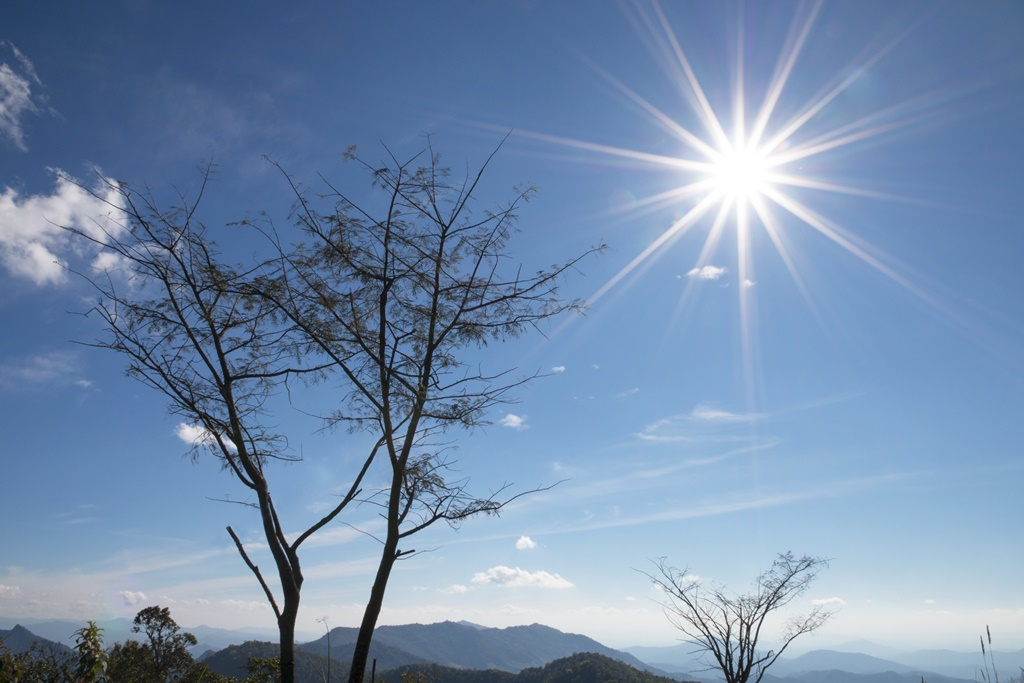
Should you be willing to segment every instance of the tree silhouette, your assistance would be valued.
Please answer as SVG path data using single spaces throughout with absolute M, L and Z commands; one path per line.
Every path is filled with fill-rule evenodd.
M 778 555 L 771 568 L 756 578 L 754 592 L 742 595 L 734 594 L 719 586 L 706 586 L 696 577 L 667 565 L 664 558 L 656 562 L 658 574 L 646 574 L 668 598 L 664 605 L 667 616 L 673 625 L 683 633 L 710 670 L 719 669 L 727 683 L 759 683 L 767 670 L 798 636 L 815 631 L 826 623 L 833 613 L 821 604 L 814 605 L 808 614 L 790 617 L 780 637 L 778 649 L 765 651 L 757 649 L 767 617 L 804 594 L 821 569 L 827 565 L 827 560 L 810 556 L 796 557 L 790 552 Z
M 474 212 L 481 179 L 496 150 L 476 173 L 454 181 L 428 142 L 426 151 L 402 163 L 389 153 L 383 164 L 367 164 L 351 148 L 346 157 L 368 170 L 381 201 L 378 211 L 359 205 L 328 183 L 326 194 L 312 195 L 284 174 L 294 194 L 298 239 L 286 242 L 268 218 L 240 223 L 261 232 L 275 249 L 270 259 L 230 264 L 196 214 L 210 175 L 206 169 L 198 196 L 164 212 L 150 194 L 120 183 L 113 186 L 124 222 L 101 238 L 73 227 L 69 231 L 111 253 L 122 270 L 87 276 L 101 296 L 93 310 L 108 330 L 108 338 L 89 344 L 121 353 L 128 361 L 127 373 L 167 396 L 170 411 L 201 427 L 193 455 L 210 451 L 253 495 L 277 575 L 281 601 L 232 528 L 227 529 L 243 559 L 258 580 L 278 620 L 282 683 L 294 683 L 294 636 L 303 579 L 299 555 L 300 544 L 336 519 L 352 502 L 377 506 L 385 523 L 378 566 L 360 629 L 349 680 L 362 682 L 373 631 L 395 561 L 416 551 L 398 545 L 441 520 L 453 525 L 477 514 L 495 514 L 515 497 L 506 485 L 483 495 L 471 494 L 467 480 L 453 471 L 451 430 L 487 425 L 488 410 L 511 399 L 511 392 L 537 375 L 514 376 L 508 367 L 489 373 L 468 362 L 463 352 L 520 335 L 580 304 L 558 298 L 558 281 L 588 253 L 528 275 L 510 265 L 508 249 L 520 207 L 533 194 L 530 188 L 516 189 L 511 203 Z M 287 536 L 271 491 L 271 463 L 296 459 L 268 413 L 270 397 L 287 390 L 300 378 L 340 387 L 333 409 L 321 416 L 329 427 L 341 426 L 373 434 L 372 445 L 351 472 L 349 485 L 334 507 L 299 533 Z M 364 480 L 379 466 L 387 483 L 381 490 L 364 491 Z

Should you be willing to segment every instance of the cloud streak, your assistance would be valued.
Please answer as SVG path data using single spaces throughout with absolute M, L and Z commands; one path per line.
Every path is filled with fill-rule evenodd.
M 38 112 L 44 99 L 33 93 L 33 87 L 43 86 L 31 62 L 12 43 L 0 42 L 0 48 L 8 48 L 14 56 L 14 63 L 0 63 L 0 136 L 7 138 L 15 147 L 22 151 L 28 151 L 22 121 L 25 116 Z
M 48 386 L 59 386 L 74 385 L 83 389 L 91 388 L 91 382 L 81 378 L 77 354 L 69 351 L 52 351 L 21 358 L 15 361 L 0 364 L 0 389 L 10 390 L 14 389 L 19 390 L 33 389 Z

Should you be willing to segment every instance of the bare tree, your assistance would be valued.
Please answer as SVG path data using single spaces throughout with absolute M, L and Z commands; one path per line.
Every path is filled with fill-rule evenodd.
M 520 494 L 506 496 L 507 484 L 483 496 L 473 494 L 452 467 L 450 429 L 483 426 L 489 409 L 508 401 L 509 392 L 537 375 L 513 377 L 507 368 L 491 374 L 465 360 L 463 351 L 521 335 L 548 319 L 580 305 L 558 298 L 557 281 L 584 256 L 529 274 L 508 265 L 508 243 L 514 233 L 518 209 L 532 195 L 532 188 L 517 188 L 510 203 L 477 213 L 472 208 L 481 179 L 494 152 L 476 173 L 454 180 L 429 145 L 423 153 L 401 163 L 388 151 L 386 161 L 371 166 L 350 149 L 346 156 L 369 170 L 382 199 L 377 211 L 357 204 L 332 186 L 326 196 L 311 196 L 292 183 L 297 199 L 295 217 L 308 241 L 296 250 L 283 250 L 276 275 L 259 288 L 304 335 L 309 346 L 303 352 L 325 359 L 348 388 L 337 409 L 325 417 L 329 423 L 372 433 L 384 458 L 387 486 L 365 498 L 380 507 L 385 528 L 379 539 L 382 553 L 356 642 L 349 681 L 363 682 L 372 637 L 394 562 L 416 551 L 399 545 L 440 520 L 452 525 L 478 514 L 494 514 Z M 327 212 L 315 207 L 329 201 Z
M 647 574 L 654 584 L 669 597 L 664 607 L 670 622 L 684 634 L 709 670 L 719 669 L 727 683 L 759 683 L 767 670 L 798 636 L 815 631 L 826 623 L 833 613 L 824 606 L 816 603 L 808 614 L 789 617 L 778 640 L 778 649 L 763 651 L 757 647 L 768 617 L 805 593 L 822 568 L 828 565 L 828 560 L 809 556 L 795 558 L 791 551 L 778 556 L 773 565 L 756 579 L 754 592 L 740 596 L 715 585 L 706 586 L 687 569 L 682 571 L 667 565 L 664 559 L 657 561 L 657 574 Z
M 202 427 L 193 456 L 207 449 L 255 496 L 265 538 L 275 563 L 281 602 L 231 526 L 228 532 L 265 593 L 279 624 L 282 683 L 294 682 L 294 635 L 303 578 L 298 552 L 300 545 L 354 502 L 378 505 L 384 520 L 380 561 L 361 626 L 350 676 L 354 682 L 363 680 L 370 642 L 394 562 L 415 552 L 398 544 L 440 520 L 455 525 L 476 514 L 495 514 L 515 497 L 505 485 L 487 495 L 471 495 L 466 478 L 454 476 L 449 429 L 485 425 L 489 409 L 510 399 L 509 392 L 537 375 L 513 377 L 507 369 L 490 374 L 466 362 L 459 352 L 518 335 L 579 304 L 558 299 L 556 284 L 583 256 L 528 275 L 507 267 L 507 249 L 519 208 L 532 190 L 517 190 L 511 204 L 474 214 L 470 209 L 484 169 L 456 183 L 430 148 L 420 166 L 413 160 L 365 166 L 384 200 L 378 219 L 327 184 L 328 194 L 317 196 L 304 192 L 286 175 L 296 196 L 295 217 L 305 241 L 287 245 L 269 221 L 243 224 L 258 227 L 277 249 L 273 258 L 241 265 L 228 263 L 196 214 L 203 192 L 168 211 L 160 210 L 150 193 L 119 184 L 112 185 L 123 220 L 120 229 L 91 234 L 71 227 L 69 231 L 116 255 L 122 271 L 88 276 L 101 298 L 91 312 L 99 317 L 110 335 L 89 345 L 114 350 L 127 358 L 129 374 L 167 396 L 170 411 Z M 291 539 L 286 534 L 270 491 L 270 463 L 292 459 L 285 435 L 275 432 L 267 403 L 295 379 L 326 381 L 341 388 L 335 407 L 323 416 L 327 424 L 372 433 L 373 443 L 351 474 L 351 483 L 333 508 Z M 385 489 L 364 493 L 362 485 L 376 465 L 387 471 Z
M 247 565 L 255 572 L 278 621 L 283 682 L 294 681 L 294 635 L 303 578 L 297 550 L 308 537 L 334 519 L 354 499 L 365 471 L 355 473 L 350 490 L 333 509 L 292 539 L 287 538 L 271 492 L 267 465 L 276 460 L 292 460 L 285 437 L 271 429 L 265 405 L 288 377 L 322 371 L 321 367 L 300 357 L 301 339 L 269 302 L 257 295 L 251 283 L 266 267 L 259 262 L 245 267 L 229 265 L 195 214 L 210 176 L 206 168 L 198 195 L 169 210 L 160 210 L 149 191 L 136 191 L 124 184 L 113 185 L 118 201 L 111 204 L 123 214 L 119 231 L 107 230 L 102 238 L 70 227 L 70 231 L 116 255 L 119 269 L 89 278 L 101 297 L 89 314 L 99 317 L 109 336 L 88 345 L 116 351 L 127 359 L 127 374 L 162 393 L 168 399 L 169 411 L 200 427 L 192 457 L 209 450 L 255 497 L 265 538 L 274 561 L 281 595 L 280 603 L 231 527 L 227 529 Z

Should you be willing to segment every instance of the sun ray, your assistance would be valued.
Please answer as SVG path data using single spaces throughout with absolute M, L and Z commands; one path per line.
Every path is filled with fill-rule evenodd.
M 792 33 L 797 24 L 797 18 L 795 16 L 790 38 L 787 42 L 788 49 L 784 52 L 785 58 L 781 60 L 773 75 L 767 94 L 757 117 L 751 129 L 750 144 L 754 146 L 759 145 L 763 133 L 794 68 L 797 58 L 803 47 L 821 7 L 822 1 L 818 0 L 802 25 L 797 37 L 793 41 Z
M 767 151 L 772 152 L 789 139 L 801 128 L 868 71 L 873 66 L 909 36 L 922 23 L 923 17 L 917 20 L 872 54 L 862 59 L 855 59 L 853 63 L 857 65 L 849 75 L 820 97 L 811 99 L 804 111 L 799 114 L 784 126 L 765 146 Z
M 634 103 L 653 117 L 665 130 L 684 143 L 708 157 L 715 155 L 715 148 L 670 117 L 606 71 L 596 65 L 591 65 L 595 72 Z
M 938 309 L 944 310 L 943 306 L 929 294 L 881 260 L 879 256 L 871 253 L 875 248 L 852 235 L 836 224 L 819 215 L 803 204 L 783 193 L 768 189 L 766 196 L 809 226 L 887 278 L 901 286 Z
M 698 79 L 687 58 L 659 3 L 655 0 L 652 4 L 664 36 L 669 42 L 674 58 L 682 69 L 689 89 L 683 91 L 694 98 L 697 104 L 695 110 L 711 136 L 714 144 L 720 147 L 729 145 L 729 138 L 709 102 Z
M 773 245 L 783 262 L 795 285 L 816 319 L 821 323 L 822 318 L 808 287 L 795 264 L 784 237 L 785 233 L 774 214 L 766 206 L 763 197 L 756 197 L 752 204 Z
M 683 216 L 677 220 L 628 264 L 613 276 L 587 300 L 587 306 L 591 306 L 629 274 L 672 241 L 688 231 L 716 203 L 715 195 L 708 195 Z

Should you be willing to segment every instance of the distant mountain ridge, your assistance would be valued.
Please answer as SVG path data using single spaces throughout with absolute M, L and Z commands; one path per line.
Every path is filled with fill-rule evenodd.
M 493 669 L 511 672 L 517 672 L 525 668 L 542 666 L 556 659 L 583 652 L 591 652 L 615 659 L 641 670 L 650 670 L 654 668 L 631 655 L 608 647 L 586 636 L 566 633 L 540 624 L 502 628 L 489 628 L 448 621 L 428 625 L 418 624 L 379 627 L 375 630 L 373 643 L 406 653 L 414 659 L 401 663 L 433 662 L 447 666 L 469 669 Z M 338 627 L 320 639 L 300 646 L 305 650 L 326 656 L 328 637 L 334 658 L 339 647 L 355 643 L 358 630 L 354 628 Z
M 37 635 L 17 623 L 11 630 L 0 630 L 0 640 L 5 648 L 16 654 L 29 651 L 34 648 L 57 654 L 69 654 L 73 651 L 65 645 Z
M 839 675 L 823 676 L 823 672 L 839 672 L 864 677 L 859 683 L 882 683 L 880 676 L 892 673 L 899 679 L 919 683 L 922 673 L 929 683 L 937 683 L 942 680 L 977 681 L 979 672 L 984 665 L 980 652 L 957 652 L 949 650 L 926 650 L 907 652 L 862 641 L 846 647 L 861 647 L 874 652 L 886 654 L 885 658 L 847 650 L 813 650 L 797 657 L 781 658 L 770 668 L 765 680 L 797 682 L 812 673 L 815 680 L 839 681 Z M 686 675 L 704 680 L 715 680 L 715 671 L 709 671 L 693 652 L 693 646 L 685 644 L 665 647 L 630 647 L 623 650 L 654 666 L 677 675 Z M 995 652 L 996 664 L 1004 680 L 1019 675 L 1024 663 L 1024 650 Z

